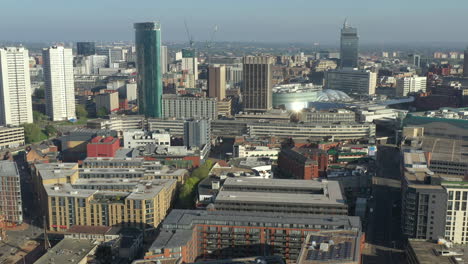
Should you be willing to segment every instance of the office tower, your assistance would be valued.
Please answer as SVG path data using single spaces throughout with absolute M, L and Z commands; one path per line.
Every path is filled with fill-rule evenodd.
M 195 80 L 198 80 L 198 63 L 195 50 L 193 49 L 182 49 L 182 71 L 186 71 L 189 74 L 193 75 Z
M 31 94 L 31 88 L 29 66 L 29 55 L 28 50 L 22 47 L 8 47 L 0 49 L 0 125 L 19 125 L 25 123 L 33 123 L 33 120 Z
M 168 66 L 168 51 L 167 46 L 161 46 L 161 67 L 162 74 L 165 74 L 167 72 Z
M 70 49 L 58 46 L 53 46 L 43 50 L 43 62 L 45 86 L 46 112 L 49 117 L 54 121 L 58 121 L 76 119 L 75 108 L 74 79 L 73 68 L 73 58 L 72 49 Z
M 359 38 L 357 32 L 357 28 L 350 27 L 345 19 L 345 21 L 341 30 L 341 43 L 340 48 L 341 68 L 358 68 L 358 44 Z
M 225 66 L 223 65 L 210 65 L 208 69 L 208 97 L 210 97 L 217 98 L 219 102 L 220 101 L 226 98 L 226 73 Z
M 137 62 L 138 80 L 138 98 L 139 112 L 147 117 L 162 117 L 162 82 L 161 59 L 161 28 L 159 22 L 147 22 L 145 23 L 135 23 L 134 26 L 135 30 Z
M 410 63 L 415 66 L 419 68 L 421 64 L 421 59 L 420 55 L 414 54 L 410 54 L 409 57 L 409 63 Z
M 410 93 L 419 92 L 424 92 L 426 91 L 427 81 L 427 77 L 415 76 L 411 77 L 407 77 L 399 78 L 397 79 L 396 90 L 396 96 L 397 96 L 401 97 L 406 96 Z
M 468 45 L 464 52 L 464 60 L 463 75 L 464 77 L 468 77 Z
M 198 147 L 200 148 L 207 144 L 210 144 L 211 140 L 211 133 L 210 120 L 203 119 L 199 120 L 186 120 L 184 123 L 184 145 L 188 147 Z
M 240 63 L 236 64 L 226 66 L 226 83 L 228 83 L 229 84 L 231 88 L 238 88 L 242 85 L 243 75 L 243 65 Z
M 0 162 L 0 190 L 1 188 L 0 197 L 1 202 L 0 205 L 0 209 L 5 222 L 12 224 L 22 224 L 23 220 L 22 207 L 21 193 L 20 182 L 20 176 L 16 162 L 4 160 Z
M 77 55 L 82 56 L 86 56 L 95 55 L 96 53 L 95 43 L 93 42 L 77 42 Z
M 338 90 L 344 92 L 349 95 L 370 95 L 375 94 L 376 82 L 377 78 L 377 74 L 370 71 L 364 70 L 357 70 L 348 68 L 346 69 L 342 69 L 330 71 L 325 72 L 325 85 L 326 89 Z
M 244 109 L 248 111 L 265 111 L 272 108 L 272 67 L 274 62 L 274 58 L 269 56 L 247 56 L 243 58 L 243 84 L 241 90 Z

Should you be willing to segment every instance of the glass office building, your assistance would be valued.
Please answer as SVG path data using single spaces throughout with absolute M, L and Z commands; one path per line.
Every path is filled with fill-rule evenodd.
M 358 68 L 358 46 L 359 38 L 357 32 L 357 28 L 350 27 L 345 20 L 345 22 L 341 31 L 341 43 L 340 48 L 341 68 Z
M 95 43 L 93 42 L 77 42 L 77 55 L 86 56 L 95 55 L 96 53 Z
M 134 23 L 135 33 L 136 53 L 138 77 L 138 100 L 139 112 L 147 117 L 153 117 L 158 118 L 162 116 L 162 79 L 161 56 L 161 41 L 160 22 L 147 22 L 145 23 Z

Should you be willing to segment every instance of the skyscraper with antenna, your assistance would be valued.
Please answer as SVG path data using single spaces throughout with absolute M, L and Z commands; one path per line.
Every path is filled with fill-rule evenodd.
M 359 41 L 359 37 L 357 33 L 357 28 L 352 28 L 354 27 L 349 26 L 347 19 L 345 19 L 343 24 L 343 28 L 341 30 L 340 53 L 341 62 L 340 67 L 343 68 L 358 68 L 358 57 Z

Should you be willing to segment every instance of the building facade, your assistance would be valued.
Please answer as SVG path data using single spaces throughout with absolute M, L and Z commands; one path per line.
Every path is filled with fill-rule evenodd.
M 309 180 L 317 178 L 326 176 L 326 170 L 328 166 L 328 155 L 326 151 L 318 149 L 313 149 L 303 147 L 305 148 L 283 148 L 280 153 L 278 159 L 278 168 L 283 174 L 287 176 L 291 176 L 297 179 Z
M 218 101 L 223 101 L 226 97 L 226 69 L 224 65 L 210 65 L 208 68 L 208 97 L 217 98 Z
M 168 51 L 167 46 L 161 46 L 161 73 L 164 74 L 168 71 Z
M 274 58 L 267 56 L 247 56 L 243 58 L 243 83 L 241 91 L 244 109 L 248 111 L 265 111 L 272 108 L 272 93 L 273 81 L 272 83 L 273 73 L 272 69 L 274 62 Z
M 427 78 L 428 77 L 414 76 L 412 77 L 407 77 L 399 78 L 397 79 L 396 90 L 396 96 L 402 97 L 406 96 L 410 93 L 421 92 L 426 92 Z
M 0 199 L 1 201 L 0 206 L 0 210 L 4 221 L 10 224 L 14 225 L 23 223 L 22 201 L 21 197 L 20 174 L 17 167 L 16 163 L 12 161 L 8 161 L 0 161 Z
M 468 45 L 464 52 L 464 58 L 463 71 L 463 75 L 464 77 L 468 77 Z
M 200 148 L 207 144 L 211 144 L 211 129 L 210 124 L 211 124 L 210 120 L 203 119 L 199 120 L 186 120 L 184 123 L 184 145 L 190 148 L 192 147 L 196 147 Z
M 154 130 L 152 131 L 148 131 L 132 129 L 133 130 L 127 130 L 123 132 L 123 136 L 124 148 L 134 148 L 143 147 L 149 144 L 161 145 L 166 146 L 171 146 L 171 134 L 165 132 L 161 130 L 161 131 Z
M 75 106 L 75 91 L 74 84 L 73 61 L 73 56 L 72 49 L 66 48 L 59 46 L 53 46 L 43 50 L 43 62 L 45 86 L 46 109 L 46 113 L 52 121 L 59 121 L 76 119 Z
M 30 73 L 29 66 L 29 54 L 28 50 L 22 47 L 7 47 L 0 49 L 0 125 L 12 125 L 19 126 L 20 124 L 33 122 Z
M 360 65 L 358 63 L 359 37 L 357 33 L 357 28 L 350 27 L 347 23 L 347 21 L 345 21 L 341 30 L 340 50 L 341 68 L 356 68 Z
M 166 118 L 190 119 L 191 118 L 213 119 L 217 119 L 218 114 L 217 107 L 217 102 L 215 98 L 198 97 L 178 96 L 171 94 L 164 95 L 162 100 L 163 110 L 163 117 Z
M 349 95 L 371 95 L 375 94 L 375 90 L 377 81 L 377 74 L 373 72 L 366 70 L 357 70 L 347 68 L 349 69 L 342 69 L 333 71 L 329 71 L 325 72 L 325 85 L 327 89 L 337 90 L 344 92 Z
M 287 264 L 296 263 L 307 234 L 323 230 L 347 230 L 356 232 L 360 234 L 361 230 L 359 217 L 349 216 L 316 215 L 306 214 L 291 214 L 247 212 L 224 211 L 172 210 L 163 223 L 161 231 L 143 258 L 154 260 L 173 257 L 178 258 L 187 263 L 194 262 L 196 258 L 205 259 L 224 259 L 249 256 L 263 256 L 278 255 L 285 259 Z
M 115 157 L 117 151 L 120 147 L 120 141 L 118 138 L 110 136 L 108 137 L 102 137 L 98 136 L 94 138 L 87 145 L 87 157 Z
M 137 60 L 138 82 L 138 98 L 139 112 L 147 117 L 154 117 L 158 118 L 162 116 L 162 87 L 161 52 L 161 27 L 159 22 L 148 22 L 146 23 L 137 23 L 134 25 L 135 29 L 135 37 Z
M 0 150 L 10 148 L 14 148 L 22 146 L 25 144 L 24 128 L 22 127 L 0 127 Z
M 93 42 L 77 42 L 77 55 L 80 56 L 86 56 L 95 55 L 96 53 L 95 43 Z

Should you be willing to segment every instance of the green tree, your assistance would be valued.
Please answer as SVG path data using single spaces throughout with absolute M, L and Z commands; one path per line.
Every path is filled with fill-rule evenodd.
M 77 118 L 80 119 L 84 119 L 88 117 L 88 113 L 84 106 L 80 104 L 78 104 L 75 106 L 76 114 Z
M 194 203 L 196 194 L 196 190 L 199 182 L 209 176 L 209 172 L 213 166 L 213 162 L 211 160 L 207 160 L 204 164 L 197 168 L 193 170 L 189 178 L 180 189 L 179 192 L 178 198 L 176 203 L 178 208 L 190 209 L 194 207 Z
M 41 87 L 35 90 L 34 95 L 36 98 L 40 99 L 44 99 L 45 97 L 45 89 L 42 85 Z
M 33 119 L 35 123 L 40 123 L 48 119 L 48 117 L 40 112 L 38 111 L 33 111 Z
M 45 134 L 49 137 L 53 136 L 57 134 L 57 129 L 52 125 L 46 125 L 44 129 Z
M 96 115 L 101 118 L 106 116 L 108 112 L 106 108 L 104 107 L 100 107 L 97 112 Z
M 41 129 L 36 123 L 31 123 L 33 124 L 22 124 L 23 129 L 24 127 L 25 139 L 26 143 L 28 144 L 41 141 L 47 139 L 47 136 L 43 133 Z

